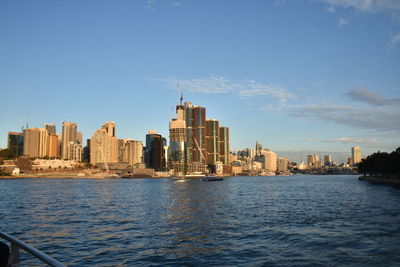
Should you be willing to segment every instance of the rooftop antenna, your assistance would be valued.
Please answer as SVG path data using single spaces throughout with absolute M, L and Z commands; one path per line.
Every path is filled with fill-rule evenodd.
M 179 85 L 178 83 L 177 86 L 178 93 L 182 94 L 181 95 L 180 100 L 180 105 L 182 105 L 183 98 L 183 94 L 182 90 Z

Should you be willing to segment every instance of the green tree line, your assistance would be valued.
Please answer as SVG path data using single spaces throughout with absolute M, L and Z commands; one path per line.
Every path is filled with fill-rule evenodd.
M 384 152 L 377 152 L 370 155 L 365 159 L 360 162 L 358 166 L 358 171 L 366 175 L 385 178 L 393 178 L 400 179 L 400 147 L 394 151 L 390 153 Z

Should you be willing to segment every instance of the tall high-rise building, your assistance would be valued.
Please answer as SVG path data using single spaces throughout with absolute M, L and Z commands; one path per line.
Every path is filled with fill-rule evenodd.
M 199 162 L 205 164 L 206 162 L 205 156 L 206 156 L 205 130 L 206 126 L 206 109 L 200 106 L 194 105 L 190 102 L 185 102 L 185 109 L 186 133 L 186 140 L 187 158 L 190 163 L 195 162 Z
M 22 156 L 24 152 L 24 135 L 23 133 L 15 132 L 8 132 L 8 137 L 7 148 L 15 153 L 16 156 Z
M 72 122 L 68 122 L 64 121 L 63 123 L 62 130 L 62 150 L 61 148 L 62 159 L 72 159 L 68 156 L 70 155 L 70 151 L 69 147 L 71 143 L 75 144 L 77 140 L 77 124 Z
M 83 147 L 83 151 L 82 160 L 88 162 L 90 162 L 90 139 L 87 139 L 86 141 L 86 145 L 87 146 Z
M 219 121 L 217 120 L 211 119 L 207 119 L 206 122 L 206 163 L 209 165 L 216 165 L 219 160 L 220 162 L 220 156 L 219 151 L 220 147 L 219 138 Z
M 77 132 L 76 137 L 76 143 L 81 145 L 82 147 L 83 143 L 83 136 L 81 132 Z
M 312 155 L 307 155 L 307 164 L 309 167 L 320 168 L 321 166 L 321 162 L 319 158 L 318 154 L 314 154 Z
M 124 150 L 124 162 L 128 163 L 130 166 L 135 167 L 136 164 L 140 164 L 143 163 L 143 143 L 139 141 L 129 140 L 125 143 Z
M 230 147 L 229 128 L 227 127 L 219 127 L 219 147 L 220 161 L 224 164 L 230 164 Z M 254 149 L 249 151 L 250 157 L 250 158 L 254 158 L 254 155 L 252 155 L 252 151 L 254 151 Z
M 351 148 L 352 158 L 351 157 L 352 161 L 353 164 L 357 164 L 361 162 L 361 157 L 362 159 L 361 152 L 361 148 L 359 147 L 353 147 Z
M 45 125 L 44 123 L 44 128 L 46 129 L 49 134 L 57 135 L 56 134 L 56 127 L 55 125 L 50 123 L 46 123 Z
M 277 154 L 271 151 L 267 150 L 263 150 L 259 151 L 260 155 L 256 156 L 256 161 L 261 162 L 262 164 L 262 168 L 267 170 L 275 172 L 277 169 Z
M 309 167 L 313 167 L 315 164 L 314 158 L 313 155 L 307 155 L 307 164 Z
M 168 159 L 169 167 L 177 173 L 183 173 L 188 174 L 206 171 L 206 164 L 211 165 L 216 165 L 220 160 L 220 150 L 223 149 L 223 164 L 230 162 L 229 147 L 229 129 L 224 127 L 220 131 L 219 122 L 216 120 L 206 120 L 206 108 L 200 106 L 194 105 L 190 102 L 182 103 L 183 95 L 180 100 L 180 104 L 176 106 L 176 117 L 171 120 L 169 125 L 170 143 L 168 154 Z
M 125 147 L 127 143 L 128 142 L 133 140 L 129 139 L 118 139 L 118 162 L 123 163 L 127 163 L 127 159 L 124 154 L 125 154 Z
M 90 161 L 92 164 L 103 163 L 114 163 L 118 162 L 118 140 L 115 134 L 115 129 L 116 127 L 114 122 L 106 122 L 101 129 L 97 129 L 90 140 Z
M 82 157 L 83 151 L 81 144 L 73 143 L 75 142 L 70 142 L 70 145 L 68 146 L 69 150 L 68 154 L 68 158 L 72 160 L 81 162 L 82 161 Z
M 59 147 L 58 140 L 58 136 L 55 134 L 49 134 L 48 137 L 48 151 L 47 153 L 50 158 L 54 158 L 58 157 L 59 153 L 58 151 Z
M 42 128 L 30 128 L 24 130 L 24 155 L 32 157 L 44 157 L 48 155 L 48 133 L 46 129 Z
M 102 130 L 103 128 L 106 132 L 108 136 L 112 137 L 116 137 L 116 126 L 115 122 L 108 122 L 110 121 L 103 123 Z
M 331 166 L 332 164 L 332 159 L 331 155 L 324 155 L 324 166 Z
M 172 119 L 169 124 L 170 141 L 170 145 L 169 162 L 180 162 L 183 164 L 185 160 L 185 151 L 186 129 L 186 122 L 184 118 L 184 107 L 182 104 L 176 106 L 176 111 L 177 117 Z
M 287 158 L 278 158 L 277 163 L 277 170 L 281 172 L 286 172 L 288 169 L 288 162 L 289 162 Z
M 149 132 L 146 136 L 146 150 L 145 161 L 146 165 L 148 168 L 152 168 L 156 170 L 161 170 L 165 169 L 166 165 L 164 147 L 164 141 L 161 135 L 156 133 L 155 131 L 149 131 Z

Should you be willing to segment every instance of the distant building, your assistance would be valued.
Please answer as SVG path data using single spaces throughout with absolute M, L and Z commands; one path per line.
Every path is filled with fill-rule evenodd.
M 48 155 L 48 133 L 46 129 L 42 128 L 30 128 L 24 130 L 24 153 L 22 153 L 26 156 L 33 157 L 44 157 Z
M 224 164 L 230 164 L 230 145 L 229 128 L 227 127 L 219 127 L 219 147 L 220 161 Z M 250 154 L 250 158 L 252 155 L 253 157 L 255 156 Z
M 139 141 L 129 140 L 125 143 L 124 150 L 124 162 L 128 163 L 130 166 L 134 167 L 138 165 L 139 164 L 143 163 L 143 143 Z
M 361 162 L 362 157 L 361 152 L 361 148 L 359 147 L 352 147 L 351 150 L 352 155 L 351 159 L 351 163 L 353 164 L 357 164 Z
M 217 120 L 211 119 L 207 119 L 206 122 L 206 154 L 206 161 L 207 165 L 213 165 L 215 166 L 220 159 L 219 150 L 219 121 Z
M 44 123 L 44 128 L 46 129 L 49 134 L 57 135 L 56 134 L 56 127 L 55 125 L 50 123 L 46 123 L 45 125 Z
M 115 122 L 106 122 L 101 129 L 97 129 L 90 140 L 90 161 L 92 164 L 103 163 L 118 163 L 118 140 L 115 134 Z
M 165 169 L 166 165 L 165 158 L 164 145 L 164 141 L 161 135 L 156 133 L 155 131 L 149 131 L 149 132 L 146 136 L 146 165 L 148 168 L 152 168 L 156 170 L 156 171 Z
M 191 169 L 194 171 L 203 171 L 206 161 L 206 144 L 205 140 L 206 132 L 206 109 L 200 106 L 194 105 L 190 102 L 185 102 L 184 108 L 185 108 L 186 134 L 186 153 L 189 164 L 192 164 Z
M 8 139 L 7 148 L 15 153 L 16 156 L 22 156 L 24 152 L 24 135 L 23 133 L 15 132 L 8 132 Z
M 57 158 L 59 154 L 59 150 L 58 137 L 56 134 L 49 134 L 48 137 L 48 151 L 47 155 L 51 158 Z
M 187 163 L 186 158 L 185 150 L 186 138 L 186 129 L 185 112 L 184 107 L 181 102 L 180 105 L 176 105 L 176 118 L 171 119 L 169 126 L 170 142 L 168 158 L 170 168 L 174 170 L 176 174 L 177 173 L 184 173 L 185 169 L 185 164 Z M 181 99 L 182 102 L 182 96 Z
M 289 162 L 287 158 L 278 158 L 277 163 L 277 170 L 280 172 L 287 172 L 288 170 L 288 164 Z
M 90 162 L 90 139 L 87 139 L 86 142 L 86 146 L 84 147 L 83 148 L 82 161 Z
M 332 159 L 331 155 L 324 155 L 324 166 L 332 166 Z
M 312 154 L 314 155 L 307 155 L 307 164 L 309 167 L 316 168 L 321 168 L 322 166 L 321 162 L 318 155 L 316 154 Z
M 82 160 L 82 158 L 83 150 L 81 145 L 73 142 L 70 142 L 70 144 L 68 147 L 69 149 L 68 154 L 68 158 L 75 161 L 81 162 Z
M 313 155 L 307 155 L 307 164 L 309 167 L 313 167 L 315 164 L 314 158 Z
M 83 136 L 81 132 L 77 132 L 76 137 L 76 143 L 82 145 L 83 143 Z
M 127 163 L 126 158 L 124 156 L 126 143 L 132 139 L 118 139 L 118 162 L 123 163 Z
M 68 122 L 64 121 L 63 123 L 62 130 L 62 144 L 61 155 L 62 159 L 72 159 L 67 156 L 70 155 L 70 151 L 69 147 L 72 141 L 72 145 L 77 143 L 77 124 L 72 122 Z
M 277 169 L 277 154 L 271 151 L 267 150 L 261 150 L 260 152 L 259 150 L 259 155 L 256 155 L 256 159 L 255 160 L 262 163 L 262 168 L 270 171 L 275 172 Z

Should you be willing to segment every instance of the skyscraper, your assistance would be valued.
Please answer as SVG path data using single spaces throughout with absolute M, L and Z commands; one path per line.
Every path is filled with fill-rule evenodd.
M 230 164 L 230 147 L 229 128 L 227 127 L 219 127 L 219 147 L 220 161 L 224 164 Z M 254 155 L 250 155 L 251 158 L 255 156 Z
M 58 152 L 59 145 L 58 142 L 58 136 L 54 134 L 49 134 L 48 138 L 48 153 L 47 153 L 50 158 L 54 158 L 58 157 L 59 153 Z
M 44 128 L 46 129 L 49 134 L 53 134 L 56 135 L 56 126 L 54 124 L 46 123 L 45 125 L 44 123 Z
M 277 170 L 281 172 L 287 172 L 288 170 L 288 159 L 286 158 L 278 158 L 277 163 Z
M 206 163 L 209 165 L 216 165 L 219 160 L 220 162 L 219 148 L 220 150 L 219 135 L 219 120 L 209 119 L 206 122 Z
M 324 155 L 324 166 L 331 166 L 332 164 L 332 159 L 331 155 Z
M 32 157 L 44 157 L 48 155 L 48 133 L 46 129 L 42 128 L 30 128 L 24 130 L 24 155 Z
M 186 122 L 184 118 L 184 105 L 177 105 L 176 110 L 177 118 L 173 118 L 169 124 L 170 140 L 170 156 L 169 160 L 176 162 L 183 162 L 185 159 L 185 150 L 186 128 Z
M 70 159 L 69 153 L 70 151 L 69 147 L 71 143 L 75 144 L 77 140 L 77 124 L 72 122 L 68 122 L 64 121 L 63 123 L 62 132 L 62 147 L 61 151 L 62 159 Z
M 143 163 L 143 143 L 139 141 L 129 140 L 125 143 L 124 150 L 124 162 L 128 163 L 129 165 L 133 167 L 137 164 Z
M 200 106 L 194 105 L 190 102 L 185 102 L 185 109 L 186 133 L 186 142 L 187 156 L 189 163 L 195 162 L 199 162 L 204 165 L 206 161 L 205 157 L 206 153 L 205 135 L 206 119 L 206 109 Z
M 164 142 L 162 136 L 154 131 L 149 131 L 149 132 L 146 136 L 146 162 L 145 162 L 148 168 L 152 168 L 156 170 L 163 170 L 166 166 L 164 148 Z
M 352 158 L 352 163 L 355 164 L 359 164 L 357 163 L 361 162 L 361 148 L 359 147 L 352 147 L 351 150 L 352 156 L 351 160 Z
M 256 156 L 255 160 L 262 163 L 262 168 L 270 171 L 275 172 L 277 169 L 277 154 L 271 151 L 267 150 L 261 150 L 260 152 L 259 150 L 259 155 Z
M 7 147 L 8 149 L 13 151 L 14 152 L 16 156 L 22 156 L 24 151 L 24 135 L 23 133 L 15 132 L 9 132 L 8 134 L 8 138 Z
M 97 129 L 90 140 L 90 161 L 92 164 L 103 163 L 114 163 L 118 162 L 118 140 L 115 134 L 115 129 L 116 127 L 114 122 L 106 122 L 101 129 Z

